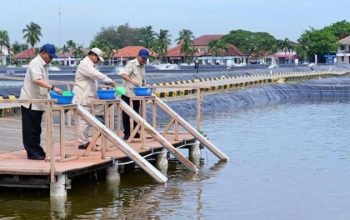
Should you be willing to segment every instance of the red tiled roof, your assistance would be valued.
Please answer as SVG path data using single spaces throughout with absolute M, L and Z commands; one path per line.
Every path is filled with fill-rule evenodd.
M 67 58 L 72 57 L 70 58 L 74 57 L 74 54 L 71 52 L 67 52 L 69 51 L 64 52 L 60 51 L 62 52 L 58 52 L 56 55 L 59 57 L 57 58 Z
M 181 52 L 179 51 L 181 51 L 180 44 L 175 47 L 167 50 L 167 57 L 178 57 L 183 56 Z
M 222 38 L 224 36 L 222 35 L 204 35 L 198 38 L 194 39 L 192 45 L 195 46 L 206 46 L 208 45 L 210 41 L 214 40 L 218 40 Z
M 180 57 L 186 55 L 183 53 L 181 53 L 181 48 L 180 44 L 173 48 L 169 49 L 168 49 L 167 53 L 167 57 Z M 194 53 L 193 56 L 202 56 L 208 54 L 204 51 L 198 52 L 198 51 Z
M 30 48 L 14 55 L 13 56 L 14 59 L 30 59 L 35 57 L 36 55 L 36 53 L 35 48 Z
M 247 54 L 245 54 L 236 47 L 233 45 L 229 44 L 228 52 L 222 55 L 235 56 L 244 56 Z M 181 51 L 180 45 L 175 46 L 177 47 L 172 48 L 167 51 L 167 57 L 180 57 L 185 55 L 179 51 Z M 201 52 L 196 52 L 192 55 L 195 56 L 203 56 L 208 54 L 208 53 L 204 51 L 199 51 Z
M 127 58 L 133 58 L 137 56 L 140 49 L 145 48 L 142 46 L 127 46 L 125 47 L 120 49 L 112 56 L 116 58 L 122 58 L 120 57 Z M 151 56 L 154 56 L 154 52 L 153 52 L 149 50 Z M 148 50 L 147 47 L 146 49 Z

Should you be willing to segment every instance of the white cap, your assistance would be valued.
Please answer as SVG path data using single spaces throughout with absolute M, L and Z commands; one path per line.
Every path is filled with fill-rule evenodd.
M 103 51 L 101 49 L 97 48 L 93 48 L 89 51 L 91 51 L 96 54 L 101 62 L 104 62 L 103 55 Z

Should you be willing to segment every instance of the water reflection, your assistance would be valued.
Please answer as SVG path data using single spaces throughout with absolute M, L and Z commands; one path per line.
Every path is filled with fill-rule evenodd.
M 350 195 L 348 188 L 350 181 L 348 177 L 350 172 L 350 151 L 348 145 L 350 118 L 348 114 L 349 103 L 313 103 L 315 104 L 279 105 L 263 108 L 257 108 L 217 114 L 203 122 L 203 127 L 210 140 L 231 157 L 228 162 L 220 162 L 207 150 L 203 150 L 198 174 L 190 172 L 171 160 L 167 172 L 169 180 L 165 185 L 155 183 L 150 176 L 139 170 L 121 174 L 121 184 L 93 177 L 87 180 L 73 181 L 66 201 L 54 201 L 49 199 L 44 191 L 26 192 L 22 191 L 8 192 L 1 192 L 0 218 L 33 219 L 178 219 L 350 219 L 350 212 L 348 206 Z

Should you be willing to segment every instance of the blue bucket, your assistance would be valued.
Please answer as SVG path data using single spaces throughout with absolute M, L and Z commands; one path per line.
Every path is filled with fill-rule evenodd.
M 97 95 L 99 99 L 115 99 L 116 97 L 116 92 L 113 88 L 112 90 L 97 90 Z
M 136 96 L 151 96 L 152 92 L 152 88 L 146 87 L 134 87 L 134 92 Z
M 62 95 L 58 94 L 54 91 L 50 91 L 50 93 L 51 99 L 55 99 L 58 101 L 55 103 L 60 104 L 72 104 L 72 100 L 74 96 L 74 93 L 72 92 L 71 91 L 70 95 Z

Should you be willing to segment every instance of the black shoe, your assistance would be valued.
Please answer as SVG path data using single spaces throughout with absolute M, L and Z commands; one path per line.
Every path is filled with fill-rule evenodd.
M 33 160 L 44 160 L 46 156 L 45 153 L 41 154 L 37 153 L 32 153 L 34 154 L 28 154 L 27 157 L 28 159 Z
M 128 140 L 130 136 L 128 135 L 124 135 L 123 139 L 126 140 Z M 133 137 L 136 138 L 140 138 L 140 134 L 139 133 L 135 133 L 137 134 Z
M 89 146 L 90 142 L 85 143 L 87 144 L 82 144 L 77 147 L 80 149 L 85 149 Z

